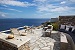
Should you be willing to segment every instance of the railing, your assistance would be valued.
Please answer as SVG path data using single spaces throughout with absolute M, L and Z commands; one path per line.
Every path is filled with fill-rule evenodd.
M 6 31 L 1 31 L 1 33 L 11 31 L 9 30 L 4 30 Z
M 0 31 L 0 33 L 9 32 L 11 30 L 6 30 L 4 31 Z M 21 27 L 16 28 L 18 29 L 25 28 L 23 27 L 25 26 Z
M 24 27 L 35 27 L 33 25 L 31 26 L 24 26 L 16 28 L 18 29 L 22 29 L 23 28 L 24 30 Z M 3 30 L 5 31 L 0 31 L 0 33 L 3 33 L 11 31 L 12 30 Z

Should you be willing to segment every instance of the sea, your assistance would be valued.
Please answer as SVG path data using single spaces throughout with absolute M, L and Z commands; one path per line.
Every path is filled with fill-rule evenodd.
M 0 31 L 9 30 L 11 28 L 16 28 L 24 26 L 33 26 L 31 25 L 36 26 L 42 25 L 40 24 L 43 23 L 50 20 L 51 19 L 44 19 L 46 18 L 42 19 L 31 19 L 21 18 L 17 18 L 15 19 L 0 19 Z

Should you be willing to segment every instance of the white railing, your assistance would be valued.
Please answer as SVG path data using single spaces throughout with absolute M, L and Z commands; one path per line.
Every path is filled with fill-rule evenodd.
M 3 30 L 5 31 L 0 31 L 0 33 L 2 33 L 10 31 L 11 30 Z M 19 29 L 26 27 L 24 26 L 20 27 L 16 28 Z M 25 26 L 28 27 L 33 27 L 31 26 Z
M 2 33 L 10 31 L 11 30 L 3 30 L 5 31 L 0 31 Z M 25 26 L 21 27 L 16 28 L 18 29 L 25 28 L 23 27 Z
M 6 31 L 1 31 L 3 34 L 3 32 L 7 32 L 11 30 L 4 30 Z

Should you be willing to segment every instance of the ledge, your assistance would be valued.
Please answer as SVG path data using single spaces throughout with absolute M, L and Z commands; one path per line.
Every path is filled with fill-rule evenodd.
M 5 34 L 3 33 L 1 34 L 0 35 L 0 41 L 4 42 L 12 46 L 17 48 L 24 44 L 30 40 L 31 39 L 25 36 L 19 36 L 15 35 L 13 39 L 6 39 L 9 34 Z

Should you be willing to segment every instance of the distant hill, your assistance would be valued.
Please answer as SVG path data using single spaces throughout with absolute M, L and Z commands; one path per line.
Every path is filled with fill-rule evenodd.
M 72 24 L 70 25 L 75 25 L 75 15 L 71 15 L 73 16 L 59 16 L 59 18 L 60 24 L 64 24 L 67 25 Z

